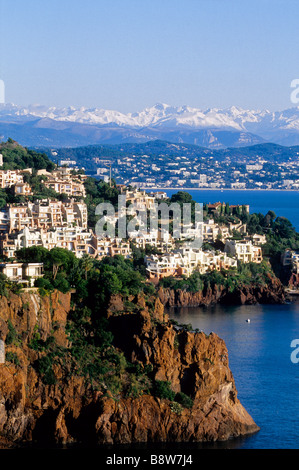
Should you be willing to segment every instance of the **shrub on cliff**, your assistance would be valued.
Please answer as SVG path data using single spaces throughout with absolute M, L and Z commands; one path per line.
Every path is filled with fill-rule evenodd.
M 6 343 L 7 345 L 11 345 L 12 344 L 16 346 L 20 346 L 21 345 L 21 341 L 20 336 L 17 332 L 12 323 L 11 320 L 8 320 L 8 333 L 6 339 Z
M 7 352 L 5 358 L 6 362 L 10 362 L 18 366 L 21 364 L 17 354 L 14 352 Z
M 53 369 L 53 359 L 52 355 L 47 355 L 42 357 L 35 362 L 34 366 L 37 372 L 40 374 L 45 385 L 54 385 L 56 382 L 56 378 Z
M 131 261 L 126 259 L 122 256 L 119 255 L 112 258 L 107 257 L 100 261 L 95 261 L 94 268 L 90 273 L 89 280 L 87 288 L 88 292 L 94 292 L 93 296 L 86 299 L 87 304 L 92 308 L 97 315 L 104 313 L 111 296 L 119 294 L 124 297 L 127 297 L 131 295 L 136 295 L 143 291 L 145 284 L 145 280 L 139 272 L 135 270 Z
M 154 384 L 154 388 L 153 392 L 154 396 L 155 396 L 162 399 L 167 399 L 171 401 L 175 400 L 175 395 L 176 395 L 171 388 L 171 382 L 167 381 L 162 381 L 156 380 Z
M 0 273 L 0 296 L 7 296 L 7 287 L 6 289 L 7 280 L 6 276 L 4 274 Z
M 185 408 L 187 408 L 189 409 L 193 407 L 193 400 L 189 396 L 182 392 L 178 392 L 175 397 L 175 401 L 180 404 Z

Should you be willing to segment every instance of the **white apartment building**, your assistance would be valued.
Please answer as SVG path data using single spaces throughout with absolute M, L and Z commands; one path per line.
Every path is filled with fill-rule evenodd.
M 254 234 L 255 235 L 251 235 L 243 238 L 246 240 L 251 240 L 253 244 L 253 245 L 258 246 L 264 245 L 267 242 L 266 235 Z
M 145 208 L 149 210 L 154 207 L 155 203 L 155 197 L 151 196 L 144 191 L 128 191 L 124 194 L 126 194 L 126 202 L 129 203 L 134 204 L 136 208 L 141 210 Z
M 80 227 L 55 227 L 51 230 L 35 229 L 26 227 L 17 233 L 5 234 L 0 241 L 0 248 L 3 255 L 9 258 L 14 258 L 16 251 L 25 248 L 36 246 L 41 246 L 49 250 L 55 247 L 63 248 L 72 251 L 76 257 L 81 258 L 84 254 L 88 254 L 94 257 L 97 255 L 96 238 L 91 230 L 86 230 Z
M 224 251 L 229 255 L 230 255 L 245 263 L 253 262 L 256 263 L 261 263 L 263 259 L 261 246 L 253 245 L 252 240 L 235 240 L 229 239 L 231 240 L 226 240 Z
M 118 255 L 120 255 L 127 259 L 130 258 L 132 253 L 130 248 L 130 244 L 128 241 L 118 238 L 108 239 L 110 238 L 104 239 L 99 239 L 97 238 L 95 242 L 96 252 L 96 258 L 101 259 L 107 256 L 112 257 Z
M 168 231 L 164 230 L 153 230 L 149 231 L 143 230 L 137 230 L 133 231 L 129 231 L 128 234 L 129 238 L 135 242 L 137 248 L 145 249 L 146 245 L 150 245 L 159 249 L 166 251 L 168 251 L 174 247 L 174 241 L 172 237 Z
M 282 254 L 281 261 L 283 266 L 291 266 L 292 270 L 297 274 L 299 273 L 299 251 L 287 250 Z
M 17 184 L 18 183 L 23 183 L 23 176 L 20 170 L 0 170 L 0 188 L 5 189 L 5 188 L 9 188 Z
M 32 195 L 32 191 L 30 185 L 26 183 L 22 182 L 18 183 L 16 183 L 14 187 L 15 195 L 18 196 L 22 196 L 26 197 L 27 196 Z
M 71 197 L 85 197 L 86 193 L 84 185 L 84 180 L 86 179 L 86 175 L 73 175 L 71 168 L 64 167 L 56 170 L 50 173 L 45 170 L 38 170 L 37 175 L 45 177 L 44 184 L 47 188 L 52 189 L 56 192 L 60 194 L 65 194 Z
M 51 189 L 60 194 L 66 194 L 67 196 L 74 197 L 85 197 L 86 195 L 85 188 L 83 184 L 70 178 L 66 180 L 64 179 L 62 180 L 50 179 L 44 182 L 44 184 L 47 188 Z
M 13 282 L 28 284 L 32 287 L 36 279 L 43 276 L 43 263 L 0 263 L 0 272 L 5 275 L 6 275 L 9 280 Z
M 189 247 L 185 247 L 183 248 L 160 256 L 154 255 L 145 257 L 146 269 L 148 277 L 152 282 L 157 283 L 162 278 L 170 276 L 180 277 L 181 276 L 186 276 L 188 277 L 196 270 L 203 274 L 209 271 L 233 268 L 237 268 L 237 260 L 229 257 L 224 253 L 219 253 L 211 251 L 205 251 L 193 249 Z
M 231 236 L 231 232 L 229 227 L 215 223 L 213 219 L 209 219 L 209 222 L 202 222 L 198 223 L 196 228 L 186 228 L 185 226 L 181 237 L 183 239 L 198 237 L 202 237 L 202 241 L 207 242 L 215 242 L 219 236 L 223 240 L 224 240 Z
M 0 231 L 7 231 L 10 233 L 14 231 L 19 231 L 26 227 L 31 228 L 41 228 L 45 229 L 60 226 L 78 226 L 85 229 L 87 228 L 87 208 L 86 204 L 72 201 L 65 203 L 58 201 L 47 200 L 40 200 L 33 203 L 28 201 L 22 204 L 11 204 L 7 206 L 5 210 L 0 211 Z

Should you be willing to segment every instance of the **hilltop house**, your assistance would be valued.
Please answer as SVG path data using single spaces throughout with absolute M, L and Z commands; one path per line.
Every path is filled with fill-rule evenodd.
M 19 283 L 28 284 L 32 287 L 36 279 L 43 276 L 43 263 L 0 263 L 0 272 L 5 275 L 6 275 L 9 280 L 13 282 Z
M 188 277 L 196 270 L 202 274 L 215 270 L 219 271 L 223 269 L 236 268 L 237 266 L 237 260 L 229 257 L 224 253 L 219 253 L 212 251 L 203 251 L 199 249 L 194 249 L 190 247 L 182 247 L 184 248 L 172 252 L 157 256 L 158 255 L 153 255 L 145 257 L 146 270 L 148 278 L 154 283 L 158 283 L 163 278 L 171 276 L 178 277 L 184 276 Z
M 239 260 L 245 263 L 253 262 L 256 263 L 261 263 L 263 259 L 261 246 L 253 244 L 251 240 L 238 240 L 228 239 L 225 243 L 224 251 L 229 255 L 235 257 Z

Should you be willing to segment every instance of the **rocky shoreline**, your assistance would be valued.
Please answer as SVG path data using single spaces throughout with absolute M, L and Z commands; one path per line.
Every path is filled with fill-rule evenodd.
M 131 363 L 151 367 L 154 380 L 169 381 L 174 391 L 186 393 L 193 398 L 192 409 L 174 406 L 173 402 L 150 395 L 116 398 L 109 393 L 97 392 L 88 384 L 83 376 L 74 374 L 66 378 L 65 372 L 70 366 L 67 360 L 63 366 L 55 363 L 54 370 L 56 381 L 54 385 L 46 385 L 34 367 L 35 362 L 42 353 L 33 350 L 29 347 L 38 323 L 41 336 L 45 341 L 51 334 L 62 348 L 69 348 L 69 342 L 66 332 L 66 326 L 71 310 L 71 295 L 56 291 L 47 297 L 41 297 L 36 293 L 10 294 L 9 298 L 0 297 L 0 338 L 6 342 L 9 321 L 22 341 L 18 343 L 7 345 L 6 351 L 18 359 L 17 363 L 7 361 L 0 365 L 0 440 L 4 447 L 31 443 L 68 444 L 87 442 L 94 445 L 154 442 L 198 442 L 224 440 L 257 432 L 259 428 L 238 400 L 234 379 L 229 367 L 227 350 L 224 341 L 213 333 L 208 336 L 201 332 L 177 331 L 169 321 L 161 302 L 157 298 L 153 311 L 149 311 L 143 297 L 132 299 L 137 307 L 137 313 L 120 312 L 124 301 L 118 296 L 111 299 L 108 314 L 108 320 L 115 339 L 115 344 Z
M 237 288 L 234 292 L 230 292 L 221 285 L 215 285 L 213 288 L 209 287 L 206 291 L 190 292 L 185 290 L 164 288 L 160 287 L 158 291 L 158 296 L 162 304 L 166 307 L 205 307 L 213 305 L 217 303 L 229 305 L 241 305 L 268 304 L 281 304 L 285 302 L 287 298 L 284 287 L 278 278 L 269 276 L 268 282 L 266 286 L 244 285 Z

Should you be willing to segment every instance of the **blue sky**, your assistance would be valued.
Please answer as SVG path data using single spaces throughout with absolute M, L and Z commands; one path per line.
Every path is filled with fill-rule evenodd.
M 299 2 L 295 0 L 51 0 L 0 0 L 0 24 L 1 32 L 0 55 L 0 78 L 6 82 L 6 101 L 22 105 L 37 103 L 52 106 L 76 106 L 99 107 L 127 112 L 135 112 L 159 102 L 179 106 L 184 104 L 204 109 L 211 107 L 225 108 L 234 105 L 250 109 L 283 109 L 294 106 L 290 100 L 290 82 L 299 76 Z

